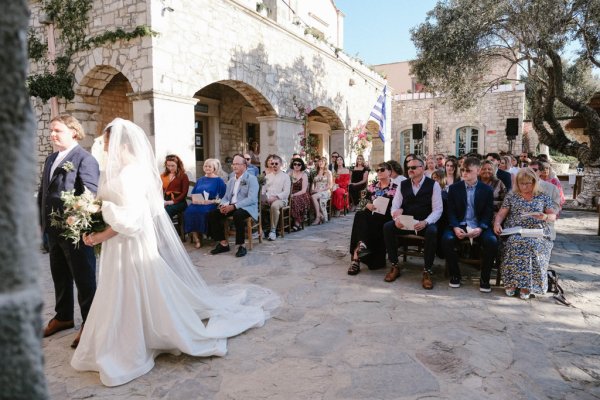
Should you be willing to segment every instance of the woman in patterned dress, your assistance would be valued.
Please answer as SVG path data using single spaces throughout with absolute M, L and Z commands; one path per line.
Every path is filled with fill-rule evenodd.
M 305 171 L 306 167 L 303 160 L 300 158 L 293 158 L 290 167 L 290 175 L 292 180 L 291 193 L 291 215 L 294 221 L 292 231 L 297 231 L 302 229 L 302 222 L 310 206 L 311 200 L 310 194 L 308 192 L 308 176 Z
M 350 252 L 352 256 L 352 262 L 347 272 L 350 275 L 357 275 L 360 271 L 360 261 L 364 262 L 370 269 L 376 269 L 385 267 L 386 261 L 386 250 L 383 235 L 383 225 L 392 219 L 391 214 L 391 209 L 392 201 L 398 187 L 391 180 L 391 166 L 385 162 L 379 164 L 376 170 L 377 174 L 377 183 L 371 184 L 367 187 L 367 194 L 368 202 L 364 209 L 356 212 L 351 233 Z M 374 207 L 373 202 L 377 197 L 384 197 L 388 199 L 388 203 L 387 208 L 384 214 L 373 212 Z
M 327 206 L 327 201 L 331 195 L 331 189 L 333 185 L 332 175 L 328 168 L 327 159 L 326 157 L 322 157 L 317 160 L 317 166 L 315 175 L 312 184 L 311 196 L 315 213 L 315 219 L 313 223 L 318 225 L 328 221 Z
M 547 269 L 553 244 L 550 238 L 550 231 L 548 223 L 556 220 L 556 211 L 552 207 L 552 200 L 540 191 L 537 175 L 531 169 L 525 168 L 520 170 L 515 179 L 516 185 L 511 192 L 507 194 L 502 205 L 494 220 L 494 232 L 499 235 L 503 230 L 502 225 L 504 221 L 504 228 L 519 227 L 533 229 L 543 228 L 544 237 L 524 237 L 520 234 L 513 234 L 508 236 L 502 248 L 502 276 L 507 296 L 514 296 L 517 290 L 521 299 L 529 299 L 530 293 L 543 294 L 547 291 Z

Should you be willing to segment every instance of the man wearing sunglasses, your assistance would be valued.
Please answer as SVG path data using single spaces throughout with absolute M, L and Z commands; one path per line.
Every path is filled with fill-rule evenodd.
M 247 164 L 247 169 L 248 173 L 253 174 L 251 175 L 258 176 L 259 174 L 259 170 L 256 166 L 251 163 L 252 158 L 250 154 L 248 153 L 244 153 L 244 158 Z
M 331 155 L 330 159 L 331 161 L 329 165 L 328 166 L 328 170 L 332 172 L 337 162 L 337 158 L 339 157 L 339 153 L 336 152 L 332 152 Z
M 444 155 L 440 153 L 435 156 L 436 165 L 436 169 L 444 169 L 445 167 L 445 163 L 446 159 Z
M 268 235 L 268 240 L 273 241 L 276 239 L 276 230 L 280 215 L 281 209 L 287 205 L 289 198 L 291 187 L 291 181 L 290 176 L 281 170 L 282 164 L 282 159 L 277 155 L 272 155 L 270 163 L 272 174 L 267 174 L 265 183 L 262 189 L 262 193 L 261 197 L 263 205 L 268 206 L 270 210 L 270 231 Z
M 465 160 L 461 169 L 461 180 L 449 187 L 447 207 L 449 226 L 442 235 L 442 244 L 450 275 L 449 287 L 460 288 L 461 280 L 461 274 L 458 264 L 457 241 L 464 239 L 472 239 L 473 243 L 481 247 L 483 262 L 480 278 L 480 291 L 486 293 L 491 292 L 491 288 L 489 283 L 491 270 L 497 253 L 498 241 L 492 229 L 493 203 L 493 189 L 489 186 L 478 180 L 481 163 L 479 159 L 474 157 L 470 157 Z
M 414 234 L 425 237 L 424 258 L 424 269 L 422 277 L 422 287 L 428 290 L 433 289 L 432 270 L 437 244 L 437 228 L 436 223 L 443 213 L 443 206 L 440 185 L 424 175 L 424 162 L 416 157 L 407 163 L 407 167 L 409 179 L 402 181 L 394 196 L 391 209 L 393 220 L 386 223 L 383 229 L 385 243 L 391 268 L 384 278 L 385 282 L 392 282 L 398 278 L 400 274 L 398 255 L 398 241 L 396 236 Z M 417 222 L 412 230 L 408 230 L 401 222 L 399 218 L 400 215 L 412 216 Z

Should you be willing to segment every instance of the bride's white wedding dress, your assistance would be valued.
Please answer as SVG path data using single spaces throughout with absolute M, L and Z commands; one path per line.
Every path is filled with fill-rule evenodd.
M 85 371 L 98 371 L 103 385 L 114 386 L 126 383 L 153 369 L 155 357 L 161 353 L 178 354 L 182 352 L 196 356 L 221 356 L 227 353 L 227 338 L 237 335 L 250 328 L 262 326 L 277 303 L 277 296 L 266 289 L 251 285 L 233 285 L 210 289 L 195 270 L 163 208 L 161 198 L 154 195 L 158 184 L 138 155 L 120 165 L 121 171 L 101 180 L 98 195 L 103 201 L 102 210 L 103 218 L 118 234 L 103 243 L 100 259 L 98 288 L 78 346 L 71 363 L 75 369 Z M 110 137 L 112 146 L 114 133 Z

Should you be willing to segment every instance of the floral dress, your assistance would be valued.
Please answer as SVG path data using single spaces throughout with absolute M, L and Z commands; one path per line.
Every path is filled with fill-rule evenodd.
M 377 184 L 370 184 L 367 188 L 366 194 L 369 203 L 379 197 L 385 197 L 389 199 L 388 205 L 385 214 L 374 213 L 366 209 L 357 211 L 355 215 L 351 234 L 350 253 L 353 254 L 358 242 L 362 241 L 372 253 L 362 257 L 360 261 L 366 264 L 369 269 L 377 269 L 385 267 L 386 261 L 386 251 L 383 233 L 383 225 L 388 221 L 392 220 L 391 213 L 392 200 L 398 188 L 396 184 L 391 182 L 387 187 L 382 188 Z
M 300 195 L 292 196 L 291 209 L 291 214 L 292 218 L 296 221 L 302 221 L 309 208 L 311 203 L 311 199 L 310 195 L 308 191 Z M 302 184 L 304 179 L 308 179 L 308 175 L 303 174 L 301 178 L 294 181 L 294 179 L 292 176 L 292 184 L 291 191 L 292 195 L 302 190 Z
M 315 175 L 313 182 L 313 187 L 317 197 L 319 201 L 319 205 L 320 211 L 324 218 L 324 222 L 328 220 L 327 205 L 327 201 L 330 198 L 331 194 L 330 190 L 328 190 L 329 182 L 328 180 L 329 178 L 328 174 L 332 174 L 328 171 L 324 171 L 326 172 L 322 175 Z
M 510 210 L 504 223 L 504 228 L 519 226 L 523 228 L 536 229 L 543 228 L 545 236 L 541 238 L 523 237 L 519 234 L 508 235 L 503 244 L 502 261 L 501 267 L 503 283 L 506 288 L 516 288 L 529 289 L 531 293 L 544 294 L 547 290 L 547 271 L 553 243 L 550 239 L 550 230 L 547 223 L 528 216 L 522 216 L 523 213 L 540 212 L 553 207 L 551 198 L 544 194 L 535 195 L 530 202 L 517 194 L 511 192 L 506 195 L 502 208 L 509 208 Z

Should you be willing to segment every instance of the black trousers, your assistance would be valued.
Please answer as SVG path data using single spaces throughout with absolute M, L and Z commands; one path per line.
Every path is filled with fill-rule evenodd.
M 49 244 L 50 267 L 55 290 L 55 304 L 56 319 L 62 321 L 69 321 L 74 319 L 74 303 L 73 282 L 77 288 L 77 295 L 83 321 L 85 322 L 96 291 L 96 260 L 93 248 L 80 242 L 77 249 L 71 242 L 53 234 L 48 234 Z
M 398 263 L 398 240 L 396 239 L 396 235 L 405 235 L 414 234 L 414 231 L 403 230 L 396 228 L 394 220 L 385 223 L 383 230 L 388 256 L 388 260 L 393 263 Z M 424 255 L 425 269 L 429 270 L 432 268 L 435 256 L 437 245 L 437 228 L 436 224 L 428 224 L 425 228 L 418 232 L 418 236 L 425 236 Z
M 208 213 L 208 220 L 210 236 L 216 241 L 220 241 L 225 240 L 224 220 L 230 216 L 233 216 L 234 223 L 236 230 L 236 245 L 243 245 L 245 242 L 246 219 L 252 216 L 244 209 L 236 209 L 233 211 L 223 215 L 218 208 Z

